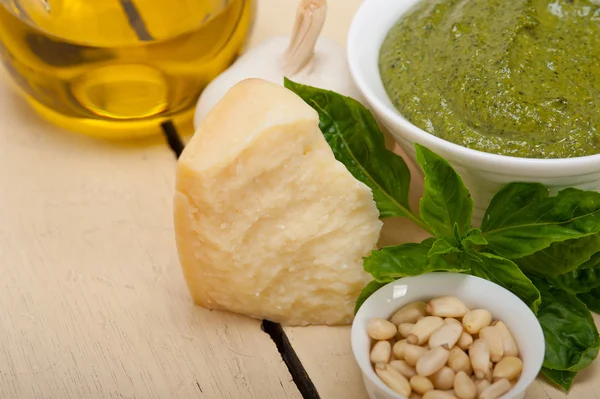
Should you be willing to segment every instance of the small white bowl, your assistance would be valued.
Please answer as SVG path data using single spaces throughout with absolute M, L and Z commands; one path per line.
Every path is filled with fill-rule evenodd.
M 505 184 L 515 181 L 534 181 L 551 186 L 554 192 L 567 187 L 573 187 L 589 190 L 598 190 L 600 186 L 600 155 L 596 155 L 567 159 L 530 159 L 497 155 L 469 149 L 441 139 L 426 132 L 404 119 L 389 100 L 382 83 L 379 72 L 378 63 L 380 47 L 389 30 L 401 16 L 413 7 L 420 0 L 367 0 L 362 3 L 353 20 L 348 35 L 347 50 L 350 69 L 356 84 L 365 97 L 376 117 L 380 120 L 410 157 L 415 160 L 414 142 L 424 145 L 449 161 L 462 177 L 465 183 L 470 190 L 475 203 L 475 223 L 479 222 L 493 195 Z
M 396 311 L 412 302 L 429 300 L 436 297 L 450 295 L 461 299 L 470 309 L 481 308 L 489 309 L 495 320 L 502 320 L 511 332 L 519 348 L 520 356 L 523 361 L 523 371 L 515 387 L 499 399 L 523 399 L 527 389 L 537 376 L 541 369 L 545 352 L 544 334 L 536 317 L 526 304 L 509 291 L 498 285 L 487 280 L 468 275 L 453 273 L 430 273 L 418 276 L 403 278 L 384 286 L 369 297 L 363 304 L 357 313 L 353 322 L 351 332 L 351 342 L 354 355 L 363 375 L 364 384 L 371 399 L 406 399 L 386 386 L 375 373 L 369 358 L 371 340 L 366 331 L 368 321 L 374 317 L 389 318 Z

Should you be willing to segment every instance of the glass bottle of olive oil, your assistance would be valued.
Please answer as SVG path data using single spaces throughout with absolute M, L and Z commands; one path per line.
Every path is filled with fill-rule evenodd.
M 105 138 L 131 138 L 151 135 L 159 132 L 161 122 L 169 118 L 181 126 L 190 126 L 195 104 L 203 88 L 216 76 L 231 64 L 243 47 L 254 17 L 254 0 L 0 0 L 0 52 L 4 65 L 31 104 L 41 115 L 55 124 L 75 131 Z

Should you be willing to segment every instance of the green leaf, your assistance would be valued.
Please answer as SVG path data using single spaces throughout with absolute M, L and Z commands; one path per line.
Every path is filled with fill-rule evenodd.
M 533 283 L 518 267 L 515 263 L 510 260 L 493 254 L 481 252 L 477 254 L 481 261 L 470 263 L 471 274 L 493 282 L 505 288 L 513 293 L 531 308 L 534 313 L 538 311 L 541 301 L 540 293 Z
M 429 237 L 425 239 L 421 242 L 421 244 L 426 245 L 431 247 L 437 240 L 435 237 Z
M 474 228 L 467 233 L 467 235 L 461 242 L 464 247 L 466 246 L 470 247 L 473 245 L 478 245 L 482 246 L 487 244 L 487 240 L 483 237 L 482 232 L 480 229 Z
M 536 183 L 511 183 L 498 192 L 491 202 L 486 212 L 482 226 L 482 230 L 488 243 L 487 249 L 507 258 L 516 259 L 533 254 L 548 247 L 554 243 L 587 236 L 600 232 L 600 193 L 569 188 L 563 190 L 553 197 L 548 197 L 548 188 Z
M 590 259 L 578 267 L 581 269 L 593 268 L 600 267 L 600 252 L 596 253 L 590 257 Z
M 469 270 L 468 267 L 462 266 L 461 263 L 456 261 L 456 256 L 448 258 L 449 257 L 436 255 L 428 258 L 428 253 L 432 246 L 431 240 L 427 240 L 421 243 L 409 243 L 381 248 L 380 250 L 371 252 L 371 255 L 364 259 L 364 269 L 374 277 L 374 279 L 380 282 L 389 282 L 407 276 L 414 276 L 436 271 L 441 271 L 464 272 Z
M 465 258 L 477 263 L 481 263 L 484 261 L 483 260 L 480 256 L 479 257 L 477 252 L 469 250 L 463 250 L 462 254 Z
M 433 244 L 427 255 L 430 257 L 436 255 L 441 255 L 449 253 L 456 253 L 461 252 L 458 242 L 453 238 L 444 237 L 436 240 Z
M 573 380 L 577 374 L 577 372 L 573 372 L 560 370 L 553 370 L 545 368 L 541 368 L 541 373 L 552 383 L 558 386 L 566 391 L 569 391 L 573 382 Z
M 355 305 L 354 314 L 356 314 L 364 302 L 374 293 L 383 286 L 387 284 L 387 283 L 380 282 L 373 280 L 365 286 L 358 298 Z
M 454 238 L 456 241 L 457 242 L 461 242 L 463 237 L 463 235 L 460 230 L 458 223 L 455 222 L 453 225 L 452 229 L 452 233 Z
M 481 230 L 474 228 L 468 232 L 466 237 L 461 240 L 460 247 L 468 254 L 479 251 L 481 247 L 486 246 L 487 242 L 483 236 Z M 478 262 L 481 261 L 478 256 L 470 257 L 470 258 Z
M 447 161 L 423 146 L 415 144 L 417 160 L 424 173 L 424 189 L 423 196 L 420 201 L 420 216 L 430 227 L 436 237 L 454 237 L 454 225 L 456 224 L 460 238 L 464 237 L 470 228 L 473 209 L 473 201 L 468 190 L 460 177 Z
M 578 371 L 588 366 L 597 356 L 600 345 L 600 338 L 592 316 L 586 306 L 575 296 L 551 286 L 542 280 L 536 279 L 534 282 L 542 294 L 542 302 L 537 315 L 545 336 L 546 352 L 543 366 L 550 369 L 557 370 Z
M 538 202 L 547 198 L 550 190 L 542 184 L 538 183 L 517 183 L 508 184 L 498 191 L 491 201 L 485 213 L 481 224 L 481 228 L 484 232 L 496 230 L 502 228 L 506 224 L 516 219 L 518 222 L 518 216 L 520 212 L 526 212 L 528 206 Z
M 580 268 L 570 272 L 556 276 L 546 276 L 547 280 L 553 285 L 571 294 L 581 294 L 586 293 L 593 289 L 600 288 L 600 267 L 592 268 Z
M 600 288 L 595 288 L 585 293 L 577 294 L 578 299 L 582 301 L 586 306 L 590 310 L 596 313 L 600 313 Z
M 598 339 L 595 345 L 589 348 L 582 353 L 580 361 L 574 366 L 569 369 L 568 371 L 576 372 L 584 369 L 590 365 L 597 357 L 600 350 L 600 339 Z
M 526 273 L 542 276 L 557 276 L 574 270 L 586 262 L 600 250 L 600 234 L 595 234 L 579 238 L 553 243 L 548 247 L 533 254 L 515 261 Z
M 379 128 L 375 119 L 368 109 L 355 100 L 330 91 L 299 84 L 285 78 L 284 86 L 299 96 L 318 113 L 320 121 L 319 127 L 332 150 L 337 160 L 344 164 L 354 177 L 370 187 L 373 193 L 381 218 L 400 216 L 409 217 L 417 223 L 422 222 L 410 211 L 409 198 L 410 171 L 401 157 L 385 148 L 384 136 Z

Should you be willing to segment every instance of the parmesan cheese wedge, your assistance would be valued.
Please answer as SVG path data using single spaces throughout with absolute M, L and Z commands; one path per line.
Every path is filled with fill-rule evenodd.
M 191 296 L 197 305 L 210 309 L 220 309 L 291 325 L 348 324 L 352 321 L 354 304 L 361 290 L 372 279 L 363 271 L 362 258 L 376 248 L 382 224 L 370 189 L 351 175 L 342 163 L 337 161 L 319 129 L 317 113 L 294 93 L 279 85 L 258 79 L 247 79 L 235 85 L 209 113 L 185 149 L 178 162 L 176 192 L 174 202 L 175 232 L 180 261 Z

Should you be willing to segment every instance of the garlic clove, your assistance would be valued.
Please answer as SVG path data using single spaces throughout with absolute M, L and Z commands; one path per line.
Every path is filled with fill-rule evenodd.
M 300 0 L 296 20 L 291 37 L 285 36 L 277 36 L 265 40 L 243 54 L 225 71 L 210 82 L 203 91 L 197 103 L 194 118 L 194 126 L 196 130 L 208 113 L 232 86 L 243 80 L 250 78 L 258 78 L 282 85 L 285 77 L 302 84 L 331 90 L 353 98 L 366 106 L 366 101 L 355 85 L 348 65 L 345 48 L 337 43 L 319 36 L 325 19 L 326 7 L 326 0 Z

